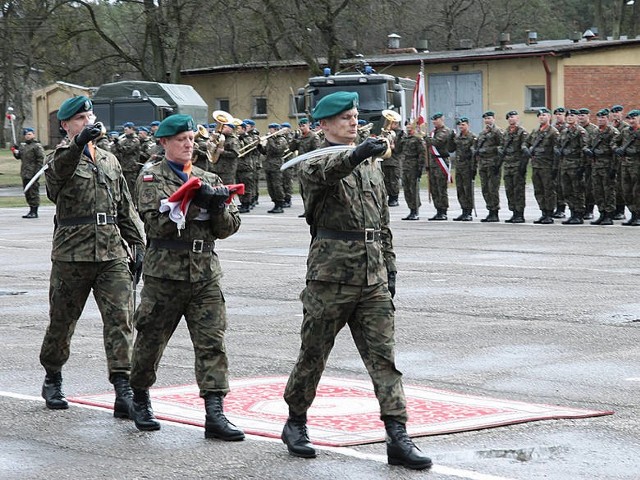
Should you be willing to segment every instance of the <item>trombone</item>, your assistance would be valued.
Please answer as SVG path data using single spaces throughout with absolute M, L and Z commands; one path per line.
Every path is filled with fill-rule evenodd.
M 239 151 L 238 158 L 243 157 L 257 148 L 259 144 L 268 139 L 274 136 L 279 135 L 286 133 L 287 128 L 285 127 L 275 132 L 262 136 L 250 143 L 242 147 Z

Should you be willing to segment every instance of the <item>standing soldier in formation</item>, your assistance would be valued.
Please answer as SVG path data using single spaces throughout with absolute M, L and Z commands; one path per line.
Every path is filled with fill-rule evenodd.
M 383 160 L 381 164 L 388 196 L 388 207 L 400 206 L 398 201 L 400 189 L 402 154 L 402 137 L 404 133 L 399 122 L 395 121 L 391 121 L 388 133 L 393 139 L 391 142 L 392 153 L 390 157 Z M 385 137 L 385 130 L 380 134 Z
M 240 146 L 239 140 L 235 132 L 236 126 L 232 123 L 225 123 L 222 129 L 222 133 L 224 136 L 224 141 L 223 145 L 217 145 L 220 152 L 218 160 L 213 166 L 212 171 L 220 177 L 225 185 L 236 184 L 236 175 L 238 160 L 238 153 Z
M 134 123 L 130 122 L 123 123 L 124 133 L 118 139 L 116 146 L 116 156 L 120 162 L 127 184 L 132 195 L 134 191 L 136 179 L 140 170 L 141 166 L 139 162 L 140 156 L 140 142 L 136 132 Z
M 281 166 L 283 165 L 283 156 L 288 147 L 287 141 L 282 134 L 278 133 L 280 129 L 280 125 L 276 123 L 272 123 L 268 126 L 271 136 L 265 140 L 266 144 L 262 143 L 260 147 L 261 152 L 265 155 L 264 167 L 266 178 L 268 192 L 275 206 L 267 213 L 283 213 L 284 195 Z
M 584 217 L 585 220 L 589 220 L 594 218 L 593 214 L 595 203 L 593 195 L 592 178 L 592 167 L 589 161 L 585 171 L 585 201 L 586 209 Z M 578 122 L 586 131 L 588 136 L 587 141 L 588 146 L 593 144 L 592 140 L 595 135 L 597 135 L 598 127 L 594 124 L 590 122 L 590 110 L 587 108 L 580 108 L 578 111 Z
M 301 155 L 317 149 L 320 147 L 321 142 L 316 133 L 311 130 L 308 118 L 301 118 L 298 125 L 299 129 L 294 138 L 290 143 L 290 151 L 297 151 L 299 155 Z M 299 179 L 299 165 L 296 166 L 287 170 L 293 170 L 298 180 L 300 194 L 302 194 L 302 186 Z M 301 218 L 306 217 L 304 212 L 298 216 Z
M 11 150 L 15 158 L 21 161 L 20 174 L 22 181 L 23 189 L 42 167 L 45 159 L 45 152 L 39 141 L 35 137 L 35 133 L 33 128 L 23 128 L 23 134 L 24 142 L 13 146 Z M 38 210 L 40 203 L 40 185 L 37 179 L 29 189 L 24 193 L 27 203 L 30 208 L 29 212 L 21 217 L 27 219 L 38 218 Z
M 476 135 L 469 130 L 469 119 L 466 117 L 462 117 L 455 123 L 458 127 L 458 132 L 454 137 L 451 147 L 451 151 L 455 153 L 454 166 L 457 197 L 463 213 L 452 220 L 456 221 L 472 221 L 473 218 L 471 214 L 474 207 L 474 181 L 477 169 L 473 152 L 473 148 L 477 139 Z
M 436 211 L 435 215 L 428 220 L 435 221 L 447 220 L 447 211 L 449 206 L 448 193 L 448 183 L 450 180 L 450 170 L 449 151 L 453 149 L 452 145 L 454 136 L 454 132 L 445 125 L 445 119 L 443 113 L 437 112 L 430 117 L 434 128 L 425 138 L 428 159 L 427 164 L 427 172 L 429 179 L 429 187 Z
M 513 213 L 511 218 L 505 220 L 505 223 L 524 223 L 525 193 L 528 157 L 523 152 L 528 137 L 528 133 L 523 127 L 519 125 L 519 116 L 517 111 L 510 111 L 505 115 L 509 125 L 504 134 L 502 145 L 499 148 L 499 154 L 504 165 L 504 169 L 503 173 L 505 190 L 508 202 L 508 207 Z
M 532 131 L 528 139 L 526 153 L 531 156 L 532 178 L 535 198 L 542 213 L 541 217 L 533 222 L 537 224 L 554 224 L 553 214 L 557 203 L 557 196 L 555 188 L 558 165 L 558 159 L 555 154 L 555 149 L 558 137 L 558 131 L 550 123 L 551 115 L 549 110 L 545 108 L 540 108 L 537 113 L 539 127 Z
M 556 151 L 559 161 L 560 180 L 562 185 L 562 190 L 571 212 L 570 217 L 561 223 L 565 225 L 578 225 L 584 223 L 583 217 L 585 212 L 585 173 L 587 158 L 585 161 L 584 151 L 588 137 L 587 132 L 578 123 L 578 110 L 570 109 L 566 113 L 566 126 L 560 133 L 556 147 Z
M 633 110 L 628 113 L 627 117 L 629 123 L 628 127 L 623 129 L 621 133 L 620 145 L 615 152 L 619 159 L 622 165 L 622 183 L 625 202 L 631 213 L 631 218 L 621 224 L 627 226 L 640 226 L 640 110 Z
M 402 148 L 403 157 L 402 168 L 402 182 L 404 197 L 410 212 L 403 220 L 419 220 L 419 209 L 421 205 L 420 194 L 420 181 L 422 173 L 425 169 L 426 157 L 425 145 L 419 132 L 417 131 L 415 122 L 407 124 L 407 133 L 402 140 L 403 143 Z
M 616 182 L 615 191 L 616 189 L 616 210 L 613 217 L 613 220 L 621 220 L 625 219 L 625 204 L 622 180 L 622 163 L 618 157 L 617 165 Z M 623 118 L 624 107 L 621 105 L 614 105 L 611 109 L 611 123 L 613 127 L 617 129 L 620 134 L 622 134 L 623 130 L 629 127 L 628 123 Z
M 480 222 L 499 222 L 499 217 L 498 212 L 500 208 L 500 199 L 499 192 L 501 177 L 501 161 L 498 152 L 498 148 L 503 142 L 503 132 L 495 124 L 495 113 L 492 111 L 486 111 L 482 116 L 485 127 L 478 136 L 475 150 L 483 197 L 489 214 Z
M 612 221 L 615 210 L 615 178 L 617 171 L 616 159 L 614 154 L 619 142 L 619 132 L 609 124 L 609 116 L 610 112 L 607 107 L 597 112 L 598 133 L 590 139 L 593 143 L 585 151 L 588 157 L 592 159 L 592 183 L 594 199 L 599 211 L 599 218 L 591 222 L 592 225 L 613 225 Z
M 553 217 L 555 219 L 560 219 L 566 217 L 565 211 L 567 202 L 562 187 L 560 169 L 558 169 L 558 176 L 556 179 L 557 205 Z M 557 107 L 553 112 L 555 119 L 554 127 L 557 129 L 559 134 L 561 134 L 567 126 L 566 119 L 567 110 L 563 107 Z
M 50 319 L 41 348 L 40 361 L 46 372 L 42 393 L 49 409 L 67 409 L 68 404 L 62 389 L 62 369 L 69 357 L 72 336 L 88 297 L 92 290 L 102 318 L 108 375 L 116 393 L 113 416 L 128 419 L 131 405 L 131 390 L 129 384 L 131 361 L 133 298 L 133 278 L 140 279 L 145 243 L 142 224 L 134 208 L 120 164 L 113 154 L 94 147 L 93 142 L 102 134 L 100 125 L 93 124 L 92 102 L 86 96 L 77 96 L 65 101 L 58 110 L 57 117 L 69 140 L 66 144 L 57 148 L 50 158 L 50 166 L 46 171 L 47 196 L 56 206 L 52 246 L 49 300 L 49 315 Z M 137 253 L 134 258 L 128 258 L 128 247 Z

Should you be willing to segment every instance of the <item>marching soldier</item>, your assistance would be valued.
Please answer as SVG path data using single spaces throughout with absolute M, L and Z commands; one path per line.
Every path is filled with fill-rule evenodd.
M 625 205 L 622 181 L 622 162 L 618 160 L 617 164 L 618 170 L 616 176 L 616 210 L 613 217 L 613 220 L 621 220 L 625 219 Z M 611 114 L 612 126 L 618 130 L 622 134 L 623 130 L 629 127 L 629 125 L 623 118 L 624 107 L 621 105 L 614 105 L 611 109 Z
M 557 177 L 558 161 L 554 150 L 558 136 L 558 131 L 550 123 L 551 114 L 547 108 L 540 108 L 537 113 L 539 127 L 532 131 L 527 141 L 525 153 L 531 156 L 532 176 L 535 197 L 542 214 L 540 218 L 532 223 L 539 224 L 554 224 L 553 214 L 557 203 L 557 194 L 555 188 L 555 181 Z
M 584 150 L 587 144 L 588 135 L 585 129 L 578 124 L 578 109 L 569 109 L 566 113 L 566 126 L 560 134 L 556 147 L 559 160 L 560 179 L 562 184 L 562 189 L 571 212 L 570 217 L 561 223 L 565 225 L 578 225 L 584 223 L 583 217 L 585 212 L 585 173 L 587 161 L 584 156 Z
M 592 177 L 592 167 L 590 163 L 586 166 L 585 175 L 585 197 L 586 209 L 584 217 L 585 220 L 589 220 L 594 218 L 593 214 L 595 203 L 593 196 Z M 592 144 L 592 138 L 598 133 L 598 127 L 594 124 L 590 122 L 590 110 L 587 108 L 580 108 L 578 111 L 578 119 L 579 125 L 585 129 L 588 135 L 587 142 L 588 146 Z
M 504 166 L 503 172 L 505 189 L 508 202 L 508 207 L 513 213 L 510 219 L 505 220 L 505 223 L 524 223 L 525 193 L 528 157 L 523 153 L 522 148 L 526 143 L 528 137 L 528 133 L 519 123 L 519 116 L 516 110 L 506 113 L 506 119 L 509 125 L 504 134 L 502 145 L 499 148 L 499 155 Z
M 35 137 L 35 133 L 33 128 L 24 128 L 23 131 L 24 142 L 11 148 L 14 158 L 21 161 L 20 174 L 22 181 L 23 188 L 27 185 L 43 166 L 45 158 L 45 152 L 39 141 Z M 40 203 L 40 185 L 37 179 L 28 190 L 24 192 L 25 198 L 30 209 L 28 213 L 22 216 L 22 218 L 31 219 L 38 218 L 38 210 Z
M 134 123 L 130 122 L 123 123 L 124 133 L 118 139 L 116 146 L 116 155 L 120 162 L 130 192 L 133 194 L 135 187 L 135 183 L 141 166 L 139 162 L 140 154 L 140 142 L 136 132 Z
M 562 186 L 562 182 L 560 176 L 560 171 L 558 168 L 558 176 L 556 179 L 557 206 L 552 218 L 557 219 L 566 218 L 565 212 L 566 208 L 566 200 L 563 193 Z M 557 107 L 553 112 L 555 119 L 554 127 L 558 130 L 560 135 L 567 127 L 566 117 L 567 111 L 564 107 Z
M 499 192 L 501 176 L 501 161 L 498 152 L 498 148 L 503 142 L 503 132 L 495 124 L 495 112 L 491 111 L 486 111 L 482 116 L 484 124 L 484 128 L 477 138 L 475 152 L 483 197 L 489 214 L 480 222 L 499 222 L 498 212 L 500 208 L 500 199 Z
M 222 133 L 225 139 L 223 145 L 218 145 L 218 149 L 220 153 L 218 160 L 212 167 L 212 171 L 218 175 L 222 180 L 223 184 L 230 185 L 236 183 L 236 174 L 238 162 L 238 153 L 240 146 L 239 139 L 235 133 L 236 127 L 233 123 L 225 123 L 222 129 Z
M 458 132 L 454 137 L 451 151 L 455 153 L 454 166 L 457 197 L 462 210 L 462 214 L 452 220 L 457 221 L 472 221 L 473 218 L 471 214 L 474 206 L 474 181 L 477 169 L 473 152 L 473 148 L 477 140 L 477 136 L 469 130 L 469 119 L 466 117 L 462 117 L 455 122 L 458 127 Z
M 407 134 L 402 139 L 403 144 L 402 147 L 403 156 L 402 169 L 402 182 L 404 197 L 410 211 L 408 215 L 401 220 L 419 220 L 419 207 L 421 206 L 420 193 L 420 181 L 422 173 L 425 169 L 426 161 L 426 154 L 425 145 L 420 135 L 417 131 L 415 123 L 412 122 L 407 125 Z
M 620 159 L 622 166 L 622 182 L 625 202 L 631 213 L 631 218 L 621 224 L 627 226 L 640 226 L 640 110 L 632 110 L 627 115 L 629 124 L 628 128 L 624 128 L 621 133 L 620 145 L 616 150 L 616 154 Z

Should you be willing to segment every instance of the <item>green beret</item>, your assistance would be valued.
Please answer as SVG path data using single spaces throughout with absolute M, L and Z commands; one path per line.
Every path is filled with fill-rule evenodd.
M 431 120 L 435 120 L 443 117 L 443 113 L 441 112 L 435 112 L 430 118 Z
M 495 112 L 490 110 L 488 111 L 487 111 L 482 114 L 482 118 L 493 117 L 495 117 Z
M 299 125 L 307 124 L 309 123 L 309 119 L 305 117 L 302 117 L 298 122 Z
M 68 99 L 64 101 L 57 112 L 57 116 L 58 120 L 63 121 L 68 120 L 78 113 L 83 112 L 92 111 L 92 102 L 88 97 L 84 96 L 76 96 Z
M 634 109 L 635 110 L 631 110 L 627 115 L 630 119 L 632 117 L 636 117 L 640 116 L 640 110 Z
M 581 114 L 590 114 L 590 110 L 587 108 L 580 108 L 579 110 L 578 108 L 578 113 Z
M 535 115 L 540 116 L 542 114 L 549 114 L 551 113 L 549 109 L 543 107 L 543 108 L 538 109 L 537 114 Z
M 313 120 L 319 120 L 331 117 L 339 114 L 345 111 L 358 107 L 359 97 L 357 92 L 338 91 L 323 97 L 316 105 L 312 113 Z
M 612 113 L 621 112 L 625 109 L 624 108 L 622 105 L 614 105 L 613 107 L 612 105 L 611 111 Z
M 579 110 L 575 109 L 569 109 L 567 112 L 568 115 L 577 115 L 579 114 Z
M 518 114 L 518 112 L 514 110 L 513 110 L 506 113 L 505 118 L 506 119 L 508 120 L 510 116 L 517 116 Z
M 175 114 L 168 117 L 162 121 L 154 135 L 157 138 L 168 137 L 176 135 L 182 132 L 195 130 L 195 124 L 193 119 L 190 115 L 180 114 Z
M 596 116 L 601 117 L 607 116 L 610 114 L 610 110 L 607 108 L 603 108 L 597 112 Z
M 558 108 L 554 109 L 553 114 L 564 113 L 568 112 L 567 111 L 564 107 L 556 107 Z
M 469 123 L 469 121 L 468 117 L 461 117 L 456 121 L 456 125 L 458 125 L 462 123 Z

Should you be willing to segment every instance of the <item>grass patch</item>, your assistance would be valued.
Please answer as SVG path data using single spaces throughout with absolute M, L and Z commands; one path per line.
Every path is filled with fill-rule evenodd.
M 14 158 L 10 150 L 6 149 L 0 149 L 0 187 L 19 187 L 23 184 L 19 174 L 21 162 Z

